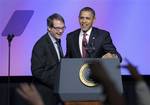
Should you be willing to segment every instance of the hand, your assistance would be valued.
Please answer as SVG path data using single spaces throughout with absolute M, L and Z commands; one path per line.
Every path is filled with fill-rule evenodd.
M 108 59 L 117 58 L 119 57 L 115 54 L 109 53 L 110 52 L 106 53 L 106 54 L 102 56 L 102 59 Z
M 115 86 L 112 81 L 108 75 L 106 71 L 106 69 L 101 62 L 91 62 L 93 63 L 89 64 L 89 66 L 91 70 L 91 75 L 93 76 L 91 76 L 93 80 L 94 80 L 103 86 L 105 90 L 105 94 L 107 95 L 108 104 L 113 105 L 125 105 L 125 103 L 124 99 L 121 94 L 117 91 Z
M 131 63 L 129 63 L 131 62 L 127 59 L 124 60 L 128 63 L 125 65 L 121 65 L 122 68 L 126 68 L 130 73 L 136 80 L 141 80 L 142 78 L 139 73 L 137 67 L 135 66 Z
M 111 80 L 109 80 L 109 77 L 108 74 L 106 73 L 106 70 L 105 70 L 106 69 L 101 62 L 93 62 L 91 64 L 89 64 L 89 66 L 91 70 L 91 75 L 90 75 L 90 78 L 92 78 L 95 82 L 98 82 L 98 83 L 106 83 Z M 107 81 L 107 82 L 106 81 Z
M 43 101 L 40 95 L 37 90 L 33 84 L 30 85 L 26 83 L 22 84 L 21 84 L 19 88 L 17 88 L 17 92 L 27 101 L 32 105 L 44 105 Z

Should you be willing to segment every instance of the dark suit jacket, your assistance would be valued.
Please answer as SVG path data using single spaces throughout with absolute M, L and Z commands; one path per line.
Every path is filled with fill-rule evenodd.
M 109 32 L 93 27 L 92 30 L 89 40 L 88 47 L 93 49 L 92 51 L 88 51 L 90 52 L 89 57 L 92 58 L 100 58 L 105 54 L 108 52 L 110 52 L 114 54 L 117 54 L 120 60 L 121 63 L 122 59 L 120 55 L 117 51 L 114 45 L 110 36 Z M 78 29 L 72 32 L 67 35 L 67 44 L 66 57 L 69 58 L 81 58 L 81 55 L 79 47 L 79 36 L 81 29 Z M 93 48 L 94 46 L 94 50 Z
M 32 53 L 31 64 L 31 68 L 32 74 L 34 78 L 34 82 L 35 82 L 38 89 L 45 103 L 45 105 L 56 105 L 57 101 L 59 100 L 57 95 L 53 93 L 55 85 L 57 78 L 58 73 L 60 68 L 60 64 L 58 59 L 56 51 L 52 42 L 47 32 L 46 34 L 39 39 L 34 46 Z

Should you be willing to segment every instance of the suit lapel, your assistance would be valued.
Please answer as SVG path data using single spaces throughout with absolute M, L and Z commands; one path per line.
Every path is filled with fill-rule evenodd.
M 57 51 L 56 53 L 56 51 L 52 41 L 47 33 L 46 39 L 48 44 L 48 49 L 49 47 L 51 54 L 52 52 L 53 58 L 55 58 L 56 60 L 56 57 L 58 61 Z
M 76 53 L 77 55 L 77 57 L 81 57 L 81 55 L 79 45 L 79 37 L 80 31 L 79 29 L 76 33 L 74 40 Z
M 96 44 L 95 41 L 97 37 L 98 33 L 96 32 L 95 28 L 93 28 L 90 36 L 88 46 L 91 46 L 92 44 L 95 45 Z

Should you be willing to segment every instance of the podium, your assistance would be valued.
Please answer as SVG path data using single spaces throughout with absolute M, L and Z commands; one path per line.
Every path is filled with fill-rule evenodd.
M 71 59 L 66 58 L 61 60 L 61 67 L 58 82 L 57 86 L 57 90 L 61 98 L 65 103 L 67 105 L 73 105 L 77 104 L 84 105 L 102 105 L 98 102 L 100 101 L 104 101 L 106 97 L 102 90 L 104 90 L 102 85 L 97 85 L 92 82 L 93 81 L 88 80 L 89 72 L 88 64 L 94 61 L 96 61 L 100 62 L 106 67 L 106 71 L 112 80 L 112 81 L 115 85 L 118 91 L 118 92 L 123 93 L 123 89 L 122 85 L 121 74 L 120 70 L 116 67 L 119 65 L 119 60 L 117 59 L 99 59 L 87 58 L 83 59 L 79 58 Z

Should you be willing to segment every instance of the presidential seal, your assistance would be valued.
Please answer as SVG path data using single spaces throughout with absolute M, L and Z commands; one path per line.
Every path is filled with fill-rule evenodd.
M 93 81 L 89 78 L 90 74 L 90 72 L 91 72 L 88 64 L 86 63 L 87 64 L 83 64 L 80 69 L 79 72 L 79 76 L 80 80 L 84 85 L 89 87 L 93 87 L 97 85 L 97 84 L 93 82 L 95 81 Z

